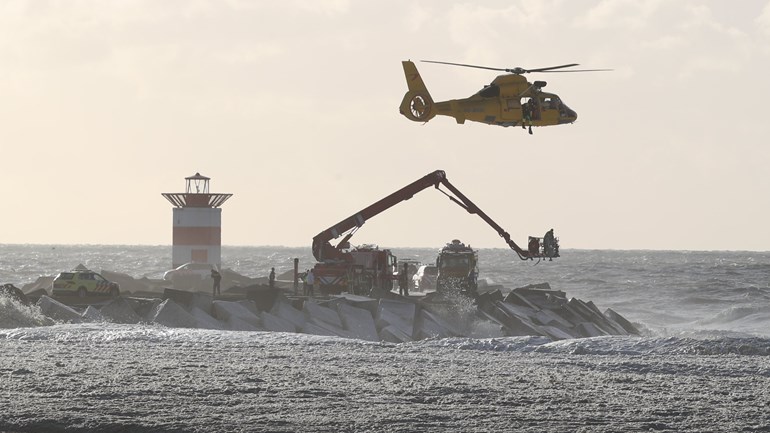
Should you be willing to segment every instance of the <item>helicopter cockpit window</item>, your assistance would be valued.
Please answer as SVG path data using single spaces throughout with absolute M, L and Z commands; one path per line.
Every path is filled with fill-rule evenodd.
M 561 101 L 556 97 L 547 97 L 542 101 L 542 105 L 544 109 L 550 109 L 557 110 L 559 109 L 561 105 Z
M 488 85 L 481 89 L 478 93 L 481 97 L 486 98 L 498 97 L 500 94 L 500 89 L 498 85 L 492 84 L 493 85 Z

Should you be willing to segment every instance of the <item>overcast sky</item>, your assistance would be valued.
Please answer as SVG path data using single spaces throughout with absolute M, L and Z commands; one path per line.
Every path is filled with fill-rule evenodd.
M 223 207 L 222 244 L 310 246 L 313 235 L 437 168 L 445 170 L 450 181 L 510 233 L 518 244 L 553 227 L 564 248 L 710 250 L 770 250 L 770 178 L 767 167 L 770 157 L 770 1 L 619 0 L 597 1 L 280 1 L 0 1 L 0 147 L 4 198 L 0 215 L 0 243 L 171 245 L 172 207 L 160 193 L 184 191 L 184 178 L 198 172 L 211 178 L 211 191 L 235 194 Z M 579 116 L 575 124 L 535 129 L 531 137 L 521 129 L 470 123 L 458 126 L 452 118 L 438 117 L 426 124 L 412 123 L 397 112 L 406 87 L 400 61 L 426 59 L 500 67 L 534 68 L 575 62 L 586 68 L 612 68 L 615 72 L 529 75 L 548 82 L 546 90 L 558 94 Z M 438 247 L 455 237 L 478 247 L 507 247 L 494 230 L 431 188 L 367 222 L 351 241 L 395 247 Z M 495 78 L 496 72 L 416 62 L 435 101 L 468 97 Z

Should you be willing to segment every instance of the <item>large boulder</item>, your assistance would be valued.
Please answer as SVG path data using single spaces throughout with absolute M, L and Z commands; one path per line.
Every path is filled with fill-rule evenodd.
M 311 316 L 305 324 L 302 329 L 304 333 L 312 334 L 316 335 L 335 336 L 347 338 L 355 338 L 351 333 L 338 326 Z
M 338 300 L 340 303 L 345 303 L 358 308 L 367 310 L 371 313 L 372 317 L 376 316 L 380 301 L 380 299 L 376 299 L 368 297 L 346 293 L 343 293 L 334 299 Z M 335 308 L 331 306 L 333 305 L 329 305 L 330 308 Z
M 561 340 L 574 338 L 578 336 L 576 330 L 566 330 L 558 327 L 552 326 L 542 326 L 538 328 L 543 334 L 543 335 L 549 337 L 552 341 Z
M 453 324 L 450 323 L 437 314 L 423 308 L 419 311 L 417 319 L 415 323 L 413 336 L 417 339 L 436 338 L 447 338 L 460 336 L 462 335 Z
M 217 300 L 213 302 L 212 310 L 213 316 L 222 321 L 227 322 L 232 322 L 234 318 L 235 318 L 248 323 L 256 329 L 261 329 L 261 318 L 251 310 L 239 302 Z
M 380 340 L 393 343 L 400 343 L 412 341 L 411 336 L 399 328 L 391 325 L 388 325 L 380 330 L 379 332 Z
M 197 307 L 193 307 L 189 313 L 195 318 L 196 322 L 196 328 L 209 329 L 213 329 L 218 330 L 226 328 L 224 324 L 201 309 Z
M 537 312 L 533 318 L 535 322 L 542 325 L 553 326 L 558 327 L 562 329 L 569 329 L 575 325 L 557 313 L 556 311 L 548 309 L 544 309 Z
M 268 312 L 261 312 L 262 323 L 262 327 L 268 331 L 279 332 L 289 332 L 293 333 L 297 332 L 297 327 L 290 321 L 282 318 L 278 316 L 272 314 Z
M 627 334 L 622 327 L 611 321 L 594 307 L 576 298 L 571 298 L 567 304 L 567 307 L 573 310 L 577 314 L 584 318 L 586 322 L 591 324 L 598 329 L 605 335 L 625 335 Z
M 42 296 L 38 301 L 36 305 L 40 308 L 41 312 L 52 319 L 59 322 L 80 323 L 84 321 L 80 313 L 74 309 L 54 299 L 47 296 Z
M 302 330 L 304 327 L 307 320 L 303 312 L 294 307 L 284 298 L 279 298 L 275 303 L 270 311 L 272 314 L 293 324 L 296 329 Z
M 329 308 L 321 306 L 310 300 L 304 303 L 303 310 L 308 318 L 327 323 L 331 325 L 336 329 L 342 329 L 343 325 L 339 315 L 337 312 Z
M 100 311 L 105 320 L 113 323 L 130 324 L 136 324 L 142 321 L 142 319 L 135 311 L 132 304 L 122 297 L 118 297 L 109 301 L 108 303 L 101 307 Z
M 368 310 L 352 306 L 345 303 L 340 303 L 337 308 L 338 313 L 345 330 L 349 331 L 355 338 L 372 341 L 378 341 L 380 340 L 372 314 Z
M 85 322 L 102 322 L 106 321 L 106 320 L 99 310 L 99 309 L 93 306 L 94 305 L 88 305 L 81 315 L 81 316 Z
M 593 323 L 589 322 L 584 322 L 579 324 L 574 328 L 580 337 L 584 337 L 588 338 L 606 335 L 608 334 Z
M 35 282 L 26 284 L 22 286 L 22 291 L 29 296 L 32 292 L 38 293 L 42 290 L 43 291 L 42 295 L 45 295 L 51 291 L 53 283 L 55 276 L 39 276 Z
M 273 287 L 274 288 L 264 285 L 255 285 L 257 284 L 246 287 L 245 292 L 247 299 L 252 300 L 260 311 L 270 311 L 280 295 L 280 289 Z
M 180 290 L 176 289 L 166 288 L 163 292 L 163 299 L 165 300 L 172 299 L 176 304 L 187 307 L 191 307 L 193 302 L 194 292 L 186 290 Z
M 43 296 L 48 296 L 50 292 L 45 289 L 41 288 L 26 292 L 25 291 L 26 296 L 29 300 L 31 303 L 35 303 Z
M 146 298 L 128 297 L 124 298 L 140 318 L 146 322 L 152 322 L 153 319 L 159 305 L 164 300 L 157 298 Z
M 327 326 L 323 325 L 319 325 L 313 322 L 305 322 L 302 328 L 302 332 L 306 334 L 316 335 L 323 336 L 334 336 L 338 337 L 342 336 L 339 332 L 331 329 Z
M 396 339 L 400 341 L 412 341 L 414 332 L 414 321 L 417 308 L 415 304 L 406 302 L 381 299 L 378 305 L 375 323 L 381 338 L 386 341 L 392 341 Z M 381 333 L 385 328 L 389 328 L 385 336 Z
M 618 324 L 629 334 L 640 335 L 640 331 L 629 321 L 619 314 L 610 308 L 607 308 L 604 313 L 604 316 Z
M 159 304 L 153 315 L 152 322 L 169 327 L 196 328 L 198 323 L 194 316 L 184 308 L 171 299 L 167 299 Z
M 417 304 L 411 302 L 396 300 L 380 299 L 378 307 L 378 313 L 383 309 L 387 309 L 397 316 L 410 322 L 414 320 L 417 313 Z
M 529 314 L 522 314 L 522 311 L 528 311 L 529 309 L 524 310 L 512 308 L 513 306 L 503 301 L 496 301 L 487 313 L 497 321 L 503 325 L 503 331 L 506 336 L 535 336 L 543 334 L 531 320 Z

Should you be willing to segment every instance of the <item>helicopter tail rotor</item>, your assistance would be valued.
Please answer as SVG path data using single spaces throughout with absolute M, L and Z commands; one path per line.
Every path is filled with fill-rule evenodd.
M 426 122 L 435 116 L 434 102 L 413 62 L 409 61 L 402 62 L 409 91 L 404 96 L 399 108 L 400 113 L 412 121 Z

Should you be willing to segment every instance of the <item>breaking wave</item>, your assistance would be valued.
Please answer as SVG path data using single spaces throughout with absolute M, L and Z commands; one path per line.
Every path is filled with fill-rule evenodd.
M 0 293 L 0 329 L 27 327 L 47 326 L 54 324 L 53 320 L 42 314 L 39 308 L 33 305 L 25 305 L 14 298 Z

